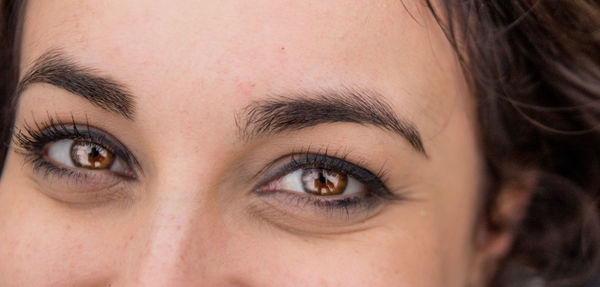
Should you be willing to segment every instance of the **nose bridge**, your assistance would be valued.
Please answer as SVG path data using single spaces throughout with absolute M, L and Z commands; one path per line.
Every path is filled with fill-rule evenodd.
M 211 204 L 207 203 L 210 192 L 202 189 L 203 183 L 199 182 L 196 177 L 176 172 L 172 169 L 155 178 L 152 186 L 147 189 L 148 197 L 140 203 L 140 208 L 136 215 L 139 226 L 135 227 L 135 248 L 127 251 L 134 260 L 130 260 L 128 286 L 189 286 L 191 280 L 201 280 L 204 264 L 209 264 L 210 257 L 209 253 L 219 250 L 219 246 L 211 246 L 210 236 L 216 232 L 217 224 L 219 217 Z
M 195 222 L 193 210 L 185 200 L 178 198 L 172 199 L 162 198 L 159 202 L 146 209 L 140 219 L 142 226 L 134 237 L 138 237 L 136 241 L 136 248 L 132 249 L 134 259 L 130 268 L 133 281 L 139 286 L 172 286 L 177 282 L 183 280 L 189 267 L 186 262 L 186 253 L 190 252 L 191 242 L 192 226 Z
M 189 286 L 193 283 L 204 284 L 206 272 L 212 261 L 219 260 L 219 253 L 225 249 L 227 240 L 223 235 L 223 217 L 216 205 L 215 195 L 219 172 L 223 168 L 216 155 L 222 153 L 223 145 L 215 145 L 209 140 L 194 133 L 187 133 L 182 130 L 168 128 L 159 124 L 157 127 L 168 141 L 153 141 L 149 148 L 155 151 L 147 161 L 152 163 L 144 176 L 145 187 L 136 204 L 135 219 L 136 226 L 132 227 L 134 240 L 130 250 L 126 250 L 129 257 L 127 265 L 126 286 Z M 170 121 L 178 121 L 176 117 Z

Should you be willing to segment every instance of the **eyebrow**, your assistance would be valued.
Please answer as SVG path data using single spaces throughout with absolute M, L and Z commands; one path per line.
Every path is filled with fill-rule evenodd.
M 372 125 L 397 134 L 406 139 L 413 149 L 427 157 L 426 151 L 420 134 L 415 124 L 408 120 L 397 116 L 390 105 L 386 102 L 380 94 L 373 91 L 359 90 L 330 90 L 317 93 L 301 93 L 291 96 L 274 96 L 269 99 L 256 101 L 245 107 L 236 117 L 236 123 L 242 138 L 247 140 L 251 138 L 274 134 L 289 130 L 297 130 L 327 123 L 345 122 L 363 125 Z
M 405 138 L 414 149 L 427 157 L 426 151 L 419 132 L 415 124 L 406 119 L 399 118 L 388 103 L 384 101 L 382 95 L 371 90 L 351 89 L 323 91 L 312 95 L 308 93 L 298 93 L 292 96 L 275 96 L 270 99 L 256 101 L 244 108 L 241 116 L 236 116 L 236 123 L 243 138 L 248 139 L 264 135 L 278 133 L 288 130 L 297 130 L 327 123 L 344 122 L 375 126 L 397 134 Z M 107 77 L 101 76 L 94 69 L 77 64 L 59 50 L 55 49 L 47 52 L 40 56 L 18 84 L 16 93 L 19 97 L 29 86 L 35 83 L 46 83 L 63 89 L 84 98 L 96 106 L 129 119 L 133 119 L 134 113 L 134 98 L 122 84 Z
M 127 90 L 124 85 L 107 77 L 101 76 L 96 70 L 78 64 L 72 60 L 59 50 L 55 49 L 42 54 L 34 63 L 32 67 L 18 84 L 16 92 L 18 97 L 31 85 L 35 83 L 46 83 L 63 89 L 74 94 L 82 97 L 90 102 L 94 105 L 110 112 L 118 114 L 128 119 L 133 119 L 134 113 L 134 98 Z

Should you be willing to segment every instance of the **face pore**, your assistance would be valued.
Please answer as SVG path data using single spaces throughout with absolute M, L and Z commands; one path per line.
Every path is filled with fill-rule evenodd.
M 72 179 L 73 173 L 59 175 L 39 168 L 14 145 L 10 150 L 0 184 L 0 286 L 464 286 L 480 269 L 474 264 L 478 251 L 475 241 L 482 172 L 474 104 L 453 50 L 422 1 L 151 1 L 30 1 L 27 6 L 21 48 L 21 78 L 43 54 L 53 51 L 96 74 L 120 82 L 133 97 L 134 113 L 130 119 L 99 107 L 66 89 L 45 83 L 33 83 L 20 94 L 15 130 L 52 120 L 82 124 L 104 132 L 127 148 L 138 162 L 135 180 L 116 176 L 113 171 L 84 170 L 89 176 Z M 363 90 L 387 105 L 399 119 L 415 124 L 427 155 L 416 150 L 405 137 L 373 124 L 360 124 L 339 120 L 249 137 L 240 136 L 248 108 L 264 100 L 315 99 L 334 90 L 343 97 Z M 342 207 L 316 203 L 297 192 L 285 190 L 258 195 L 254 187 L 282 166 L 305 154 L 326 153 L 376 174 L 383 170 L 382 183 L 401 200 L 380 200 L 368 207 Z

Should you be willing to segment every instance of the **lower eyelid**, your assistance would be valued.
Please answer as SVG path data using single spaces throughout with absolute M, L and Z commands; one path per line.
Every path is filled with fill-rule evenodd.
M 102 188 L 113 185 L 124 180 L 106 170 L 95 171 L 78 168 L 63 167 L 59 166 L 43 158 L 35 161 L 34 164 L 34 172 L 38 181 L 43 181 L 47 184 L 56 185 L 62 185 L 70 187 L 83 186 L 88 186 L 88 188 Z
M 375 217 L 383 210 L 384 204 L 376 198 L 371 196 L 351 197 L 344 200 L 317 200 L 299 196 L 286 192 L 275 192 L 269 195 L 261 194 L 258 201 L 249 208 L 252 216 L 278 229 L 301 235 L 324 235 L 350 232 L 362 230 L 373 225 L 369 219 Z M 354 202 L 350 205 L 343 205 L 340 201 Z
M 327 213 L 337 209 L 342 210 L 345 212 L 353 208 L 357 212 L 365 211 L 363 209 L 374 207 L 380 199 L 366 193 L 347 195 L 325 196 L 317 196 L 306 193 L 301 193 L 286 191 L 277 190 L 273 191 L 256 191 L 257 196 L 270 203 L 271 205 L 285 208 L 286 210 L 297 209 L 301 212 L 306 213 Z

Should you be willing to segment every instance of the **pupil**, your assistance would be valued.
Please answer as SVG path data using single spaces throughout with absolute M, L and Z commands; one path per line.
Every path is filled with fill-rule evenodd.
M 324 171 L 323 171 L 319 173 L 319 179 L 320 183 L 324 185 L 325 184 L 328 182 L 327 179 L 327 178 Z
M 95 158 L 99 156 L 100 154 L 96 147 L 93 147 L 89 155 L 90 157 Z

